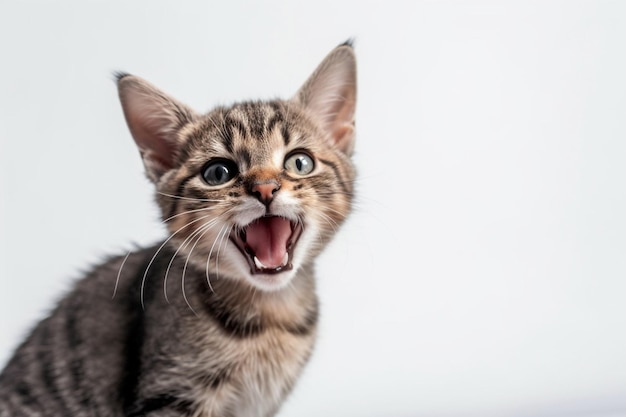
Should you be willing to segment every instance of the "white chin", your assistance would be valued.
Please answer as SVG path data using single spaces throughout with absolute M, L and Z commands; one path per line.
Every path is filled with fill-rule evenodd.
M 246 279 L 252 286 L 263 291 L 270 292 L 278 291 L 286 287 L 291 281 L 295 273 L 294 269 L 282 272 L 270 274 L 247 274 Z

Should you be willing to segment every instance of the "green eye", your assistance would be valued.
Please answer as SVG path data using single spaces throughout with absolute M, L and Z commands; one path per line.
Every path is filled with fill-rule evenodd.
M 298 152 L 290 155 L 286 158 L 284 166 L 287 171 L 293 174 L 302 176 L 310 174 L 314 168 L 314 162 L 312 158 L 307 154 L 302 152 Z

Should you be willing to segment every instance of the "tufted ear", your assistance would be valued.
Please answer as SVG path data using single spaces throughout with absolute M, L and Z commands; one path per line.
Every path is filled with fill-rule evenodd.
M 143 79 L 129 74 L 116 74 L 119 96 L 127 124 L 141 154 L 147 175 L 153 182 L 157 182 L 164 173 L 175 167 L 178 150 L 180 145 L 178 133 L 182 127 L 196 118 L 196 114 L 186 106 L 162 92 Z
M 351 154 L 354 146 L 354 121 L 356 101 L 356 60 L 351 42 L 346 42 L 330 52 L 296 94 L 294 100 L 306 107 L 322 126 L 333 142 L 346 154 Z

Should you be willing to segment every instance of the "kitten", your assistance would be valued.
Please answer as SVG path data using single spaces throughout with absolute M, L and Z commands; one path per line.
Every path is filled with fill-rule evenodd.
M 147 175 L 156 186 L 156 198 L 170 235 L 163 243 L 106 261 L 87 275 L 32 332 L 0 374 L 0 416 L 221 416 L 274 416 L 313 351 L 318 313 L 313 262 L 350 212 L 355 174 L 350 158 L 353 150 L 356 89 L 356 61 L 350 42 L 337 47 L 328 55 L 291 100 L 241 102 L 230 107 L 219 107 L 202 116 L 134 75 L 118 74 L 117 82 L 121 104 L 130 131 L 140 151 Z

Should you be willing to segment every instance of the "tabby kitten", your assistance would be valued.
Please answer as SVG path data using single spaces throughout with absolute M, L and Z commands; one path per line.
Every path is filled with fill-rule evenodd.
M 199 114 L 134 75 L 119 74 L 116 83 L 127 124 L 139 149 L 149 178 L 155 183 L 157 201 L 170 234 L 163 243 L 106 261 L 88 274 L 30 334 L 0 375 L 0 416 L 162 416 L 274 416 L 310 356 L 315 338 L 318 308 L 312 263 L 350 212 L 355 174 L 350 158 L 353 149 L 356 88 L 356 60 L 350 43 L 334 48 L 291 100 L 245 102 Z

